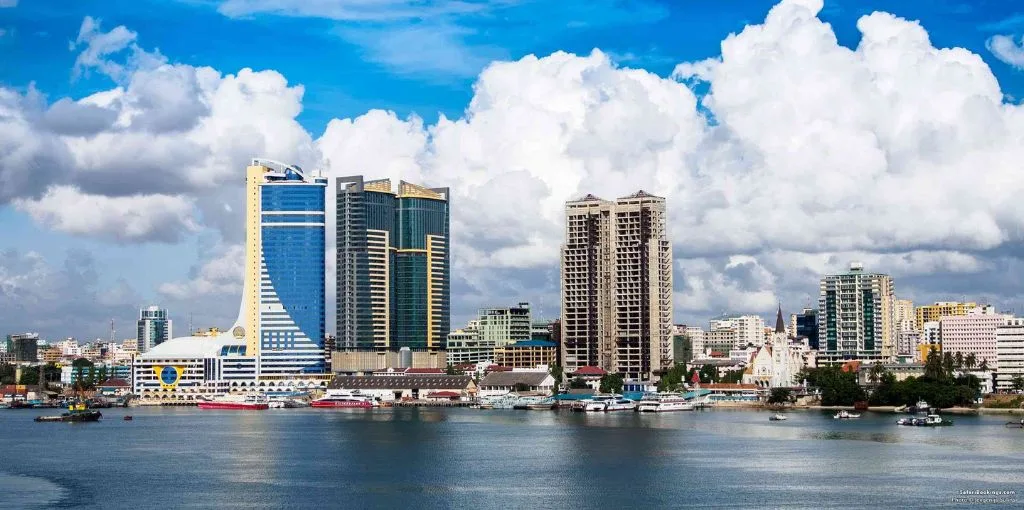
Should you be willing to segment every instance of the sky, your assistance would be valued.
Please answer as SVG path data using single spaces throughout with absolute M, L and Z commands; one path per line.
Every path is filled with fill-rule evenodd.
M 291 162 L 335 176 L 359 174 L 451 188 L 453 328 L 465 323 L 480 308 L 530 301 L 537 317 L 556 318 L 559 310 L 559 254 L 565 201 L 591 193 L 610 200 L 642 189 L 667 198 L 674 257 L 675 322 L 699 325 L 724 312 L 772 315 L 779 302 L 787 314 L 816 302 L 819 278 L 860 260 L 868 270 L 894 275 L 897 296 L 922 302 L 969 299 L 1024 314 L 1024 175 L 1024 5 L 998 0 L 825 1 L 427 0 L 0 0 L 0 332 L 38 331 L 46 338 L 107 338 L 113 318 L 118 339 L 133 337 L 138 308 L 154 303 L 169 309 L 179 335 L 194 327 L 229 326 L 237 315 L 242 269 L 244 167 L 253 156 Z M 328 330 L 333 323 L 333 253 L 328 253 Z

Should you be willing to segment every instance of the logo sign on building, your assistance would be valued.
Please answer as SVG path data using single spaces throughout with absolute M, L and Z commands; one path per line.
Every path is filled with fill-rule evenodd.
M 162 387 L 166 388 L 175 387 L 178 383 L 181 377 L 184 367 L 176 366 L 154 366 L 153 369 Z

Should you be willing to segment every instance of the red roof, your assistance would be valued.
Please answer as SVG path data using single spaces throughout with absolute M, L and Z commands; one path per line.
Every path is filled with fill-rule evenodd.
M 723 353 L 719 351 L 714 351 L 710 352 L 710 354 L 711 357 L 724 357 L 727 356 Z
M 460 393 L 452 391 L 440 391 L 438 392 L 429 393 L 426 397 L 429 398 L 451 398 L 460 397 L 461 395 Z
M 575 373 L 575 375 L 594 376 L 602 376 L 608 374 L 605 370 L 599 367 L 595 366 L 585 366 L 578 369 Z
M 485 370 L 486 373 L 493 372 L 505 372 L 512 371 L 512 368 L 498 365 L 489 365 Z
M 861 364 L 860 360 L 854 360 L 843 364 L 841 368 L 841 372 L 855 372 L 853 373 L 859 372 Z
M 409 368 L 405 370 L 405 374 L 444 374 L 445 372 L 444 370 L 437 368 Z
M 99 387 L 129 387 L 130 385 L 127 381 L 117 378 L 112 378 L 96 385 Z

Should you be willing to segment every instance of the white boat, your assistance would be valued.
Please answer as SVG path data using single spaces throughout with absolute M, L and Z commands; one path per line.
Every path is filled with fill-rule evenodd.
M 514 409 L 524 410 L 550 399 L 550 397 L 544 396 L 523 396 L 518 398 L 513 402 L 512 407 Z
M 769 417 L 770 422 L 771 421 L 783 421 L 787 420 L 787 416 L 783 414 L 779 413 L 777 413 Z
M 832 417 L 835 419 L 858 419 L 862 416 L 857 413 L 851 413 L 845 410 L 842 410 Z
M 684 411 L 694 410 L 695 406 L 693 402 L 689 401 L 681 395 L 675 394 L 660 394 L 647 395 L 643 397 L 636 407 L 636 412 L 661 412 Z
M 578 401 L 574 403 L 571 409 L 578 412 L 602 412 L 607 410 L 608 403 L 622 397 L 619 395 L 595 395 L 591 398 Z
M 328 389 L 324 397 L 311 401 L 310 406 L 316 408 L 361 408 L 365 409 L 375 407 L 375 401 L 370 395 L 364 395 L 357 391 L 353 391 L 333 389 Z
M 634 411 L 637 405 L 635 401 L 630 399 L 619 398 L 607 402 L 604 410 L 607 412 L 620 411 Z

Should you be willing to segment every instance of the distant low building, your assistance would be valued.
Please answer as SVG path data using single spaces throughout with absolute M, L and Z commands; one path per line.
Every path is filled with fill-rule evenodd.
M 111 378 L 96 385 L 96 390 L 100 395 L 118 397 L 125 396 L 131 392 L 131 386 L 129 382 L 123 379 L 117 378 Z
M 447 356 L 445 351 L 407 350 L 403 352 L 410 359 L 403 361 L 402 357 L 403 351 L 382 350 L 378 351 L 350 350 L 351 351 L 333 351 L 331 365 L 333 373 L 352 375 L 363 375 L 390 368 L 439 368 L 444 369 L 447 365 Z M 407 360 L 410 366 L 403 366 Z
M 413 375 L 385 376 L 336 376 L 331 382 L 328 388 L 354 391 L 377 398 L 383 401 L 390 401 L 406 399 L 438 399 L 451 400 L 455 398 L 467 399 L 474 398 L 477 393 L 477 387 L 469 375 L 415 374 Z
M 525 391 L 542 392 L 551 392 L 555 385 L 554 377 L 546 371 L 511 371 L 507 372 L 493 372 L 484 377 L 480 382 L 480 396 L 497 395 L 518 391 L 517 387 Z

